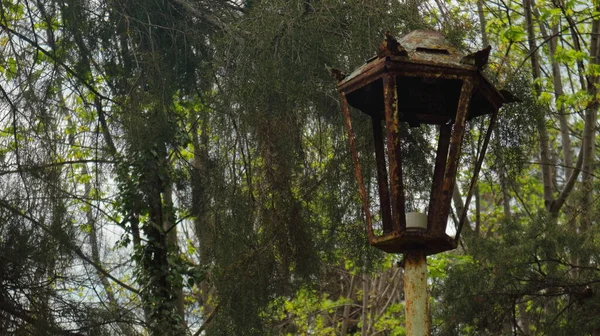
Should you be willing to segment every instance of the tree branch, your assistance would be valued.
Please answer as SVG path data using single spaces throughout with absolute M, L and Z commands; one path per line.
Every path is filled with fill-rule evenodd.
M 122 105 L 99 92 L 99 90 L 92 85 L 79 75 L 79 74 L 57 58 L 53 53 L 43 48 L 35 41 L 5 25 L 1 20 L 0 23 L 0 27 L 2 28 L 7 32 L 18 37 L 28 43 L 35 48 L 51 59 L 56 63 L 63 67 L 67 72 L 77 79 L 87 88 L 93 93 L 97 96 L 101 98 L 111 102 L 118 106 Z
M 140 294 L 140 291 L 121 281 L 105 270 L 99 265 L 95 263 L 83 253 L 79 247 L 69 240 L 59 236 L 45 225 L 26 213 L 23 212 L 7 202 L 3 200 L 0 200 L 0 206 L 6 209 L 16 215 L 24 218 L 28 220 L 33 224 L 41 228 L 45 232 L 69 249 L 79 257 L 93 267 L 102 274 L 124 288 L 136 294 Z

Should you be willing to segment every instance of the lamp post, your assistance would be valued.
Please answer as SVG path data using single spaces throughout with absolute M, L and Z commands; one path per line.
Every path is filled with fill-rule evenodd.
M 503 103 L 510 102 L 512 95 L 496 88 L 480 73 L 488 59 L 490 47 L 469 55 L 463 55 L 438 32 L 417 29 L 397 41 L 387 33 L 378 54 L 347 76 L 336 70 L 331 70 L 338 80 L 337 89 L 340 94 L 342 111 L 344 116 L 370 244 L 388 253 L 403 253 L 405 262 L 406 329 L 409 336 L 429 335 L 429 312 L 428 308 L 426 256 L 456 248 L 476 182 L 499 110 Z M 412 128 L 425 129 L 421 134 L 429 134 L 429 143 L 437 142 L 430 164 L 433 168 L 428 203 L 420 212 L 412 212 L 406 202 L 407 192 L 414 192 L 405 188 L 407 181 L 403 173 L 407 163 L 406 145 Z M 475 159 L 463 211 L 459 215 L 455 237 L 448 236 L 446 230 L 464 136 L 468 125 L 467 121 L 485 115 L 490 117 L 482 140 L 479 155 Z M 366 190 L 349 105 L 370 116 L 377 176 L 376 190 Z M 371 205 L 379 205 L 375 211 Z

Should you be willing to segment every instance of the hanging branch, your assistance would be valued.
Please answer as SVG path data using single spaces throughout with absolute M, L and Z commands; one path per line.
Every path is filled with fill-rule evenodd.
M 52 60 L 52 61 L 61 66 L 71 75 L 77 79 L 87 88 L 93 93 L 100 98 L 111 102 L 118 106 L 121 106 L 121 104 L 107 96 L 103 95 L 100 91 L 78 74 L 78 73 L 63 62 L 58 59 L 53 53 L 43 48 L 37 43 L 33 40 L 9 27 L 4 23 L 0 20 L 0 28 L 4 29 L 7 32 L 18 37 L 28 43 L 36 49 L 41 52 Z
M 140 294 L 139 290 L 134 288 L 118 279 L 111 274 L 99 265 L 86 256 L 81 249 L 72 242 L 58 235 L 44 224 L 40 222 L 28 214 L 18 209 L 4 200 L 0 200 L 0 207 L 4 208 L 16 215 L 25 218 L 33 224 L 41 228 L 45 232 L 54 238 L 70 250 L 87 263 L 96 269 L 96 270 L 122 287 L 136 294 Z

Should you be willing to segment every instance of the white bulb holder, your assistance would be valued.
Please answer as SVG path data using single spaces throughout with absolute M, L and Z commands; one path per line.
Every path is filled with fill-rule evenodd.
M 427 224 L 427 215 L 422 213 L 416 212 L 409 212 L 407 213 L 406 214 L 406 230 L 409 231 L 423 230 L 427 230 L 428 225 Z

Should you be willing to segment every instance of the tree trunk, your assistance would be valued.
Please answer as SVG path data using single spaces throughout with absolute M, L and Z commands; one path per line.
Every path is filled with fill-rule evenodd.
M 174 223 L 175 215 L 173 212 L 174 206 L 172 196 L 173 191 L 172 184 L 168 184 L 163 193 L 163 198 L 165 213 L 163 228 L 167 235 L 167 243 L 170 252 L 179 255 L 180 249 L 177 234 L 177 224 Z M 185 317 L 185 303 L 184 301 L 185 297 L 183 291 L 183 284 L 180 282 L 174 284 L 174 288 L 176 296 L 176 307 L 182 326 L 183 330 L 187 330 L 187 325 Z M 164 164 L 168 164 L 166 161 Z
M 215 238 L 215 228 L 214 223 L 209 213 L 209 195 L 210 181 L 209 177 L 210 165 L 208 150 L 209 143 L 208 126 L 208 120 L 204 119 L 192 119 L 190 122 L 192 126 L 191 128 L 193 151 L 191 186 L 192 192 L 192 207 L 191 211 L 194 218 L 194 231 L 199 243 L 198 254 L 199 252 L 200 265 L 209 265 L 213 259 L 212 245 Z M 201 298 L 200 303 L 203 309 L 203 316 L 206 320 L 203 326 L 204 328 L 208 327 L 209 317 L 213 317 L 216 310 L 213 300 L 214 291 L 214 287 L 207 278 L 199 284 Z
M 480 28 L 482 40 L 482 47 L 485 48 L 489 45 L 489 42 L 486 30 L 487 21 L 485 17 L 485 14 L 483 10 L 484 4 L 483 0 L 477 0 L 478 15 L 479 17 Z
M 340 332 L 340 336 L 346 336 L 348 328 L 350 309 L 351 311 L 351 307 L 353 300 L 350 298 L 352 298 L 352 294 L 355 281 L 355 275 L 352 275 L 348 291 L 346 296 L 346 300 L 350 300 L 350 302 L 345 303 L 343 310 L 342 320 L 342 324 Z
M 89 227 L 89 236 L 91 251 L 91 258 L 94 263 L 101 266 L 102 262 L 99 251 L 99 243 L 97 222 L 94 216 L 92 207 L 88 206 L 86 213 L 87 224 Z M 97 275 L 107 296 L 109 306 L 112 312 L 116 313 L 120 307 L 118 302 L 114 295 L 114 291 L 110 283 L 104 274 L 98 271 L 97 270 Z M 123 336 L 124 335 L 134 335 L 136 334 L 133 328 L 128 324 L 124 322 L 121 322 L 117 324 Z M 85 183 L 85 195 L 91 199 L 93 199 L 92 190 L 92 185 L 89 181 Z M 89 174 L 86 163 L 84 164 L 81 172 L 85 175 Z
M 597 118 L 598 106 L 598 89 L 599 77 L 595 75 L 590 75 L 587 79 L 587 94 L 591 97 L 591 101 L 586 109 L 583 143 L 583 147 L 582 188 L 583 195 L 580 228 L 580 233 L 585 237 L 591 225 L 593 216 L 592 217 L 594 198 L 593 174 L 595 153 L 595 139 Z M 591 64 L 596 65 L 600 64 L 600 50 L 598 34 L 600 34 L 600 19 L 594 18 L 592 25 L 592 31 L 590 45 L 590 52 Z M 580 261 L 583 267 L 588 265 L 590 256 L 586 255 Z M 596 5 L 596 10 L 600 9 L 600 5 Z
M 554 199 L 552 189 L 552 182 L 549 161 L 549 137 L 546 124 L 546 112 L 544 108 L 542 114 L 536 118 L 539 137 L 539 153 L 540 169 L 542 174 L 543 188 L 543 192 L 545 208 L 549 211 Z M 525 13 L 525 21 L 527 34 L 528 38 L 531 64 L 534 83 L 541 77 L 541 73 L 537 49 L 535 44 L 536 38 L 534 31 L 534 26 L 532 16 L 532 5 L 531 0 L 523 0 L 523 6 Z M 535 90 L 536 96 L 540 96 L 541 90 L 539 84 L 535 84 Z
M 364 273 L 362 277 L 363 282 L 362 287 L 363 292 L 362 309 L 362 315 L 361 319 L 362 321 L 361 332 L 361 336 L 367 336 L 368 327 L 368 320 L 369 298 L 369 277 L 367 273 Z

